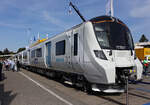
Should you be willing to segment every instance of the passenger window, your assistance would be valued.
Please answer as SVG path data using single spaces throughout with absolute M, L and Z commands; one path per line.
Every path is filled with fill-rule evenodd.
M 38 49 L 36 49 L 36 57 L 42 57 L 42 49 L 40 48 Z
M 56 56 L 61 55 L 65 55 L 65 40 L 57 42 L 56 43 Z
M 78 33 L 74 34 L 74 56 L 77 56 L 78 54 Z
M 22 59 L 22 55 L 19 55 L 19 59 L 21 60 Z
M 32 50 L 31 53 L 31 58 L 34 58 L 35 56 L 35 50 Z
M 23 54 L 23 59 L 27 59 L 27 53 L 25 51 Z

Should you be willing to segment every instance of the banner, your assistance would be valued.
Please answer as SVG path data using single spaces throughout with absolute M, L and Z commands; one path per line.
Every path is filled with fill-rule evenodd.
M 114 16 L 113 7 L 113 0 L 106 0 L 108 1 L 106 5 L 106 15 L 110 16 Z

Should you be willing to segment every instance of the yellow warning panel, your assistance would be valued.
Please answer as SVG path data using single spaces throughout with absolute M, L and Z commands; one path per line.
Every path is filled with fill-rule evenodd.
M 31 48 L 47 40 L 47 38 L 43 38 L 45 39 L 38 40 L 34 43 L 30 45 L 30 49 Z

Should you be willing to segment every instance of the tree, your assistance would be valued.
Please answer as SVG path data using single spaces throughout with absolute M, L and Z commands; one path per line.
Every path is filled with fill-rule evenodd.
M 15 54 L 15 52 L 11 51 L 10 50 L 9 54 Z
M 144 34 L 143 34 L 140 39 L 139 42 L 148 42 L 149 41 Z
M 4 56 L 6 53 L 6 55 L 10 53 L 10 52 L 6 47 L 3 52 Z
M 22 47 L 24 48 L 19 48 L 17 52 L 18 53 L 26 49 L 27 48 Z
M 3 55 L 3 53 L 4 52 L 0 51 L 0 55 Z

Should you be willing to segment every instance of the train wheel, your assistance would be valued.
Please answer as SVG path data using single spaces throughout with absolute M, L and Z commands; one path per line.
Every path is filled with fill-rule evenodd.
M 83 91 L 89 94 L 92 94 L 92 88 L 91 83 L 88 82 L 84 82 L 83 85 Z

